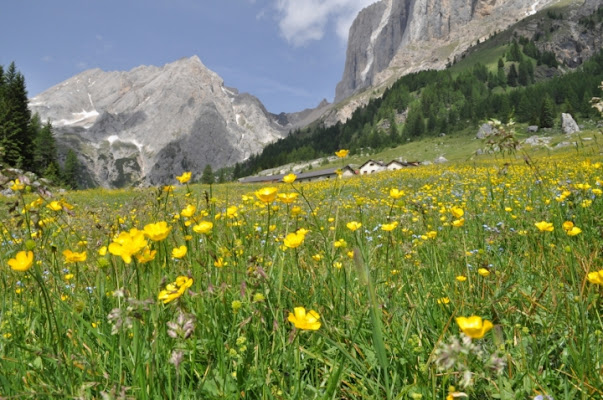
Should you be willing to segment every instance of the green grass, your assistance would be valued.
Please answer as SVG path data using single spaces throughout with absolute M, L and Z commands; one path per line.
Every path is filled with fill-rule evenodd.
M 370 159 L 387 163 L 392 160 L 399 159 L 410 161 L 432 162 L 437 158 L 442 156 L 451 162 L 469 162 L 473 160 L 496 160 L 503 156 L 499 153 L 486 151 L 483 155 L 476 156 L 477 149 L 488 150 L 487 141 L 474 138 L 479 128 L 475 127 L 441 137 L 423 137 L 399 146 L 374 153 L 353 155 L 346 159 L 346 163 L 351 164 L 358 167 Z M 549 147 L 553 147 L 562 142 L 579 143 L 567 147 L 552 149 L 524 146 L 525 151 L 535 156 L 542 156 L 554 153 L 562 153 L 575 152 L 578 146 L 584 154 L 597 155 L 603 143 L 600 131 L 588 127 L 583 131 L 575 134 L 568 138 L 557 127 L 549 132 L 540 131 L 536 136 L 548 136 L 552 138 Z M 527 134 L 527 125 L 521 124 L 515 127 L 515 137 L 521 142 L 533 134 Z M 332 168 L 340 165 L 340 161 L 334 161 L 313 168 L 320 169 Z
M 277 186 L 278 193 L 298 193 L 291 205 L 253 194 L 261 187 L 234 184 L 110 191 L 101 189 L 64 193 L 62 205 L 71 204 L 73 209 L 50 210 L 50 198 L 35 203 L 33 194 L 11 198 L 15 210 L 3 207 L 0 244 L 0 398 L 74 398 L 335 399 L 444 399 L 454 390 L 475 398 L 532 398 L 541 393 L 560 399 L 588 399 L 602 396 L 602 287 L 592 273 L 603 269 L 601 247 L 603 165 L 599 139 L 566 150 L 492 155 L 465 161 L 470 151 L 460 137 L 452 136 L 407 144 L 408 157 L 433 145 L 451 146 L 450 163 L 333 181 Z M 474 315 L 492 322 L 494 328 L 481 338 L 466 339 L 455 319 Z M 289 316 L 297 306 L 316 311 L 321 324 L 316 331 L 302 329 L 316 323 Z M 10 269 L 9 262 L 30 249 L 35 261 L 25 273 Z M 164 221 L 169 229 L 164 238 L 151 236 L 148 224 Z M 301 228 L 307 230 L 299 247 L 284 239 Z M 86 254 L 86 260 L 70 262 L 65 250 Z M 157 297 L 165 290 L 174 290 L 173 299 L 165 304 Z M 535 223 L 550 222 L 555 230 L 542 233 Z M 186 256 L 176 259 L 171 250 L 187 246 Z M 151 251 L 157 252 L 146 263 L 135 256 Z M 202 234 L 200 221 L 212 221 L 212 229 Z M 567 220 L 582 231 L 571 237 Z M 189 288 L 168 285 L 193 279 Z M 135 252 L 129 264 L 123 249 Z

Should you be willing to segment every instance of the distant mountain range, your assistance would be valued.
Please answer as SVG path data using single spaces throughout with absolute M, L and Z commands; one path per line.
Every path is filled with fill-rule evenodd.
M 336 88 L 335 105 L 324 101 L 316 108 L 293 113 L 276 115 L 268 112 L 256 97 L 225 86 L 223 80 L 215 73 L 206 68 L 198 57 L 185 58 L 161 67 L 142 66 L 126 72 L 106 72 L 96 69 L 85 71 L 29 100 L 31 110 L 38 113 L 43 121 L 50 119 L 54 126 L 60 153 L 64 155 L 69 148 L 75 150 L 84 168 L 80 178 L 82 186 L 119 187 L 133 185 L 155 185 L 173 182 L 173 177 L 189 170 L 199 174 L 207 164 L 217 168 L 240 162 L 261 151 L 265 145 L 285 136 L 290 131 L 318 120 L 327 125 L 346 120 L 356 108 L 366 103 L 374 93 L 370 89 L 388 86 L 397 78 L 410 72 L 429 68 L 442 69 L 474 44 L 558 0 L 382 0 L 361 11 L 350 29 L 346 62 L 342 79 Z M 591 47 L 600 47 L 601 37 L 593 38 L 581 32 L 569 29 L 564 40 L 558 40 L 558 53 L 569 63 L 577 57 L 586 57 Z M 580 9 L 595 9 L 601 5 L 601 0 L 585 0 Z
M 261 150 L 266 144 L 284 136 L 312 113 L 310 109 L 299 113 L 274 115 L 268 112 L 256 97 L 225 86 L 223 80 L 215 73 L 206 68 L 197 56 L 176 61 L 162 67 L 142 66 L 126 72 L 105 72 L 99 69 L 92 69 L 79 74 L 31 99 L 30 108 L 44 120 L 51 119 L 60 149 L 74 148 L 84 167 L 81 178 L 82 186 L 120 187 L 130 185 L 153 185 L 173 182 L 173 177 L 185 171 L 202 171 L 205 166 L 220 167 L 238 162 Z

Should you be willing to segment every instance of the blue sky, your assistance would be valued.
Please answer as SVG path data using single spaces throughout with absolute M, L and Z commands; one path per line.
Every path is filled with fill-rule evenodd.
M 348 29 L 357 13 L 376 0 L 42 0 L 0 0 L 0 65 L 6 66 L 13 61 L 25 77 L 30 98 L 86 69 L 98 67 L 106 71 L 129 70 L 140 65 L 163 65 L 183 57 L 198 55 L 204 64 L 223 78 L 226 85 L 257 96 L 271 113 L 290 112 L 316 106 L 323 98 L 332 101 L 336 86 L 343 73 Z

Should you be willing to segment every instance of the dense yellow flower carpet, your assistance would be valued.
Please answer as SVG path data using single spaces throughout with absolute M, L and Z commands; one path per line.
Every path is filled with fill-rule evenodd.
M 20 182 L 12 182 L 13 197 L 3 199 L 0 245 L 0 398 L 88 398 L 413 399 L 496 398 L 583 399 L 603 397 L 603 166 L 599 153 L 408 168 L 394 172 L 311 183 L 297 183 L 294 174 L 287 175 L 286 182 L 268 187 L 231 184 L 211 187 L 191 184 L 191 173 L 178 176 L 173 185 L 159 189 L 73 192 L 54 199 L 37 198 Z

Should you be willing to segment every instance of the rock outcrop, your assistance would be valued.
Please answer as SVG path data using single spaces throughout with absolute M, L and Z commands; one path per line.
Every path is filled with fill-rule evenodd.
M 265 145 L 283 136 L 295 125 L 291 122 L 279 123 L 279 117 L 269 113 L 257 98 L 225 86 L 222 79 L 204 66 L 197 56 L 179 60 L 161 67 L 141 66 L 126 72 L 105 72 L 99 69 L 85 71 L 31 99 L 30 109 L 39 114 L 43 121 L 50 119 L 54 128 L 59 149 L 64 154 L 68 148 L 74 149 L 84 168 L 82 175 L 82 186 L 121 187 L 131 185 L 152 185 L 173 183 L 173 177 L 187 170 L 199 175 L 207 163 L 215 168 L 233 164 L 261 151 Z
M 580 129 L 578 125 L 571 115 L 571 114 L 566 113 L 562 113 L 561 116 L 562 130 L 564 134 L 568 135 L 580 131 Z
M 346 60 L 343 77 L 336 90 L 335 102 L 339 102 L 361 89 L 382 84 L 392 78 L 396 78 L 408 73 L 430 68 L 437 69 L 443 68 L 478 40 L 482 40 L 556 1 L 551 0 L 382 0 L 361 11 L 350 28 Z

